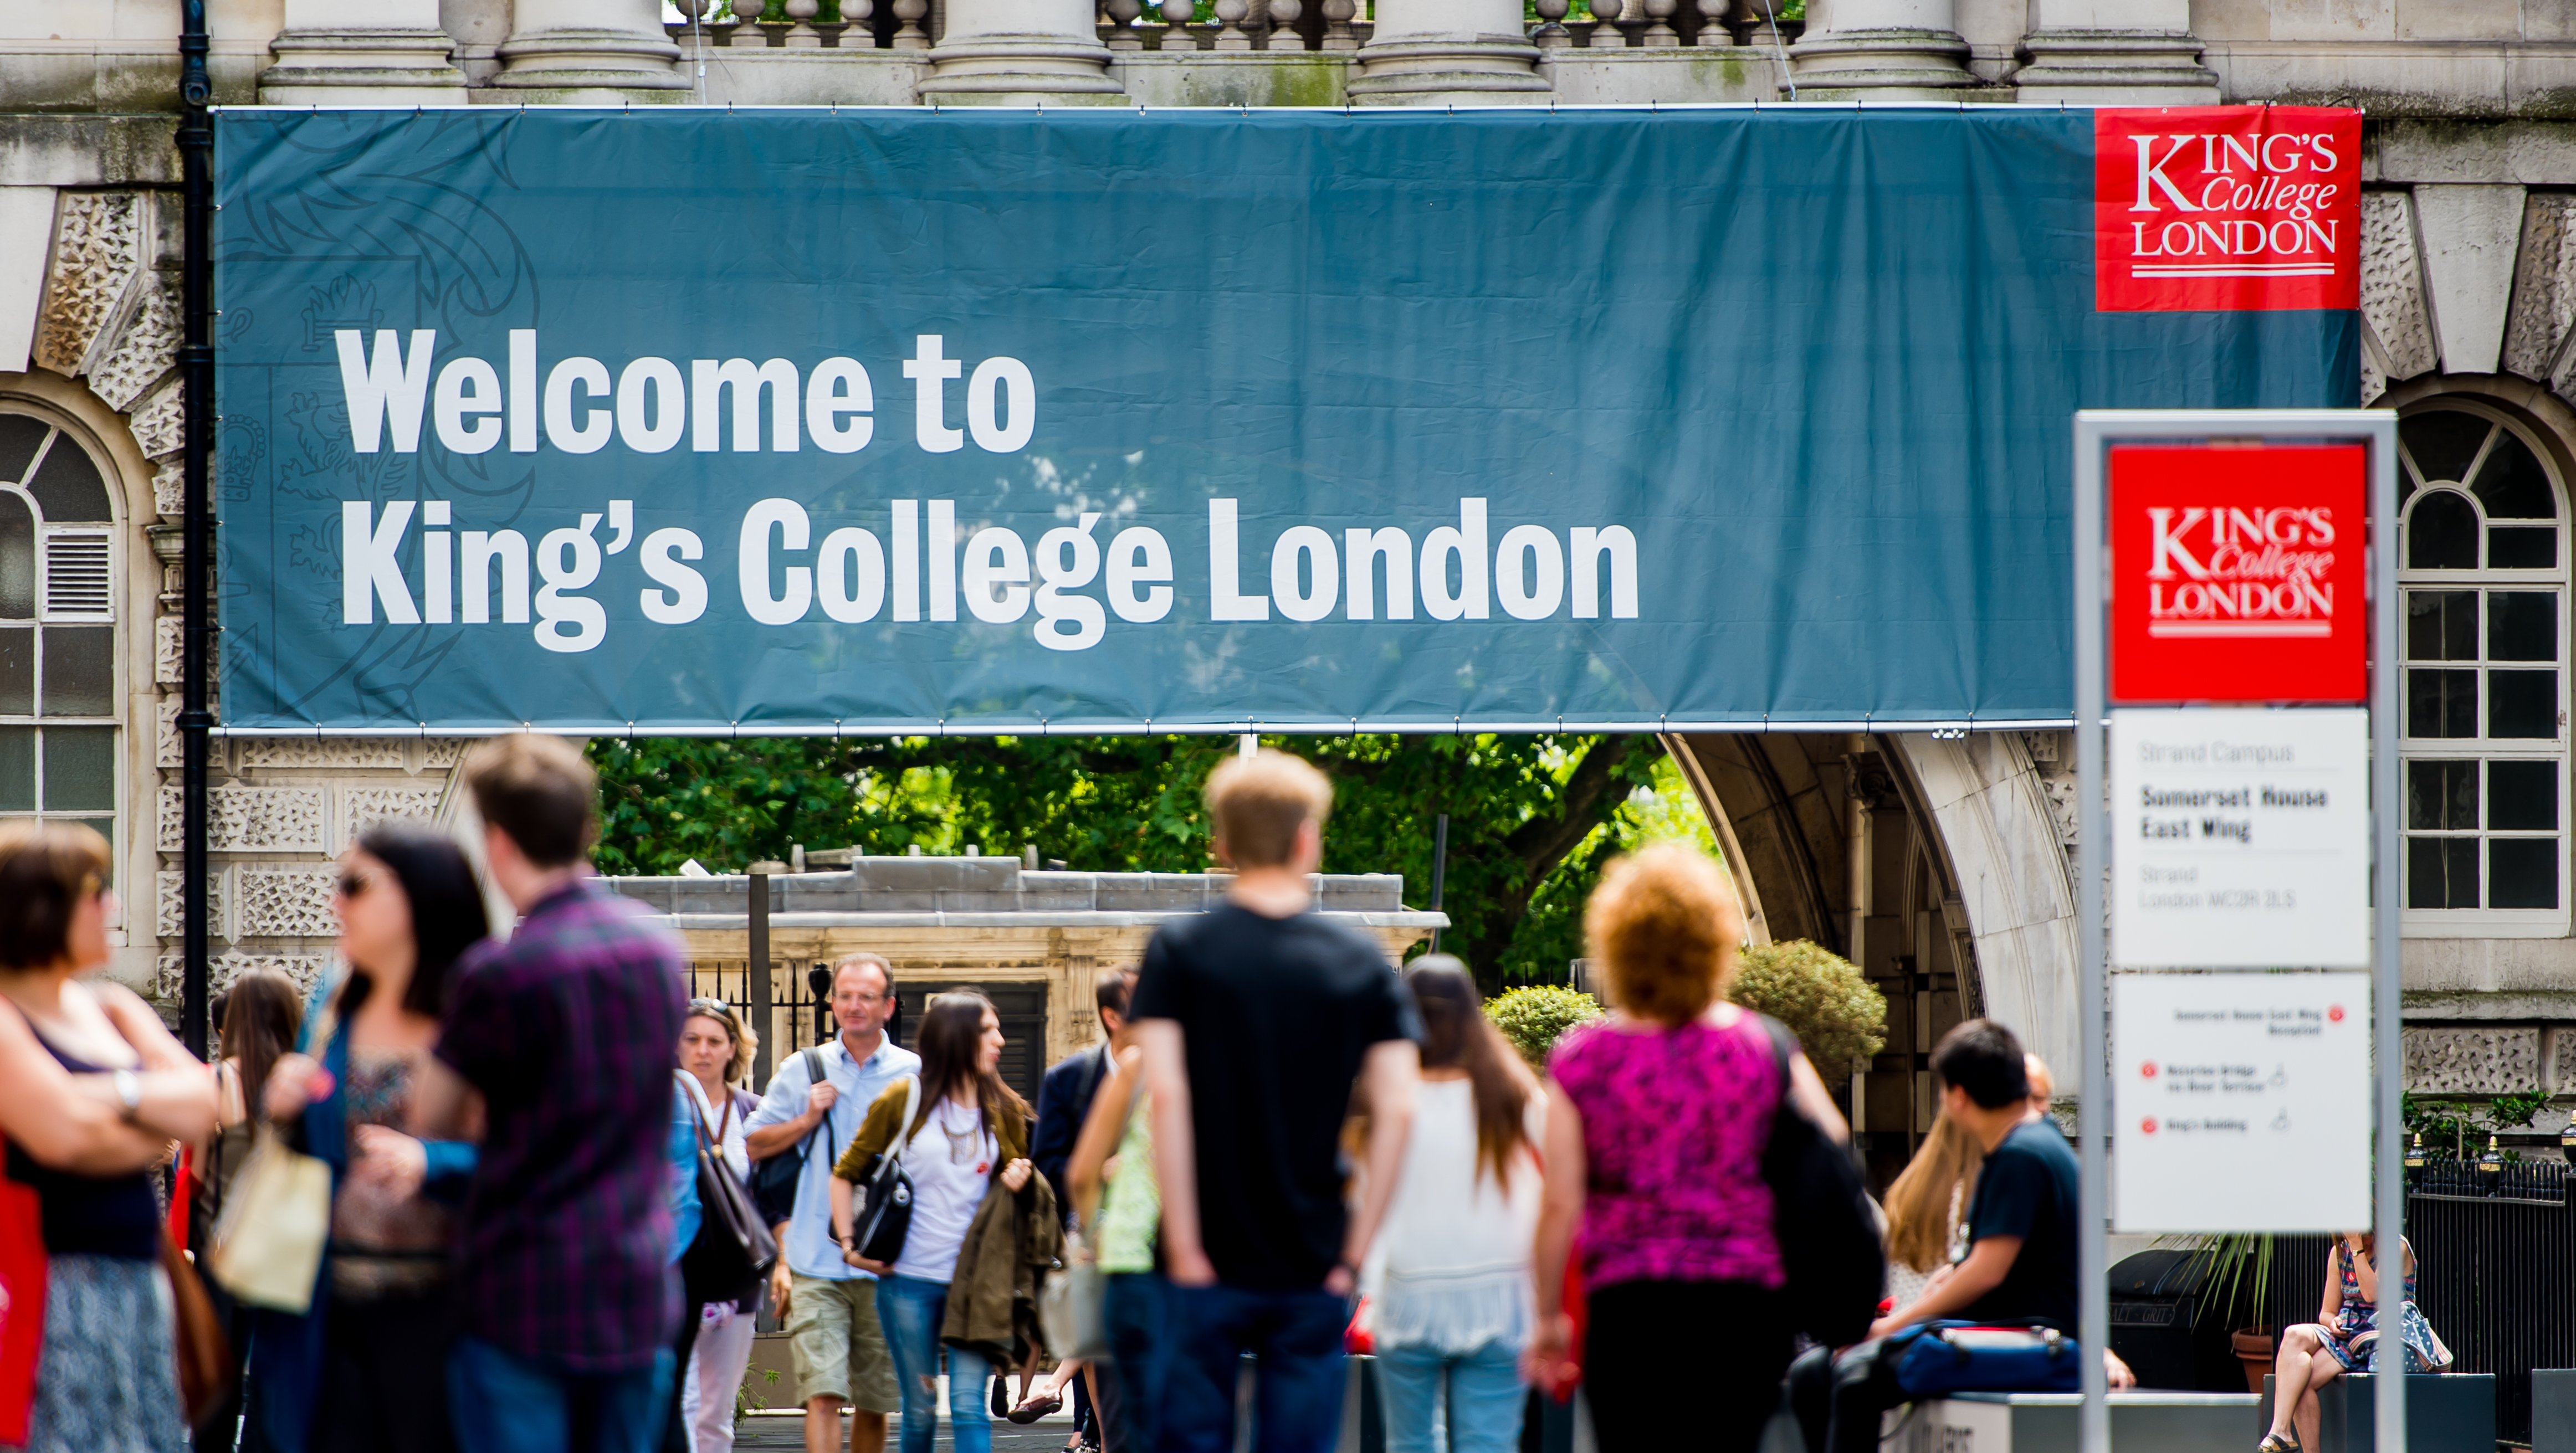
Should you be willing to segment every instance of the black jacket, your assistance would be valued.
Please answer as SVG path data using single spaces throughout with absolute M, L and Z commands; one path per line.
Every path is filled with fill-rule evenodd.
M 1097 1091 L 1106 1078 L 1108 1046 L 1104 1043 L 1066 1058 L 1048 1070 L 1042 1081 L 1031 1148 L 1031 1160 L 1054 1190 L 1056 1203 L 1070 1217 L 1073 1201 L 1067 1177 L 1068 1162 Z

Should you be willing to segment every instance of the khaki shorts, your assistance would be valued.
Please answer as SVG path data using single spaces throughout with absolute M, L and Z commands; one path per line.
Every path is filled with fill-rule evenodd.
M 899 1410 L 897 1379 L 875 1306 L 876 1281 L 870 1279 L 828 1280 L 791 1272 L 790 1314 L 787 1325 L 800 1402 L 826 1396 L 841 1399 L 856 1410 L 888 1414 Z

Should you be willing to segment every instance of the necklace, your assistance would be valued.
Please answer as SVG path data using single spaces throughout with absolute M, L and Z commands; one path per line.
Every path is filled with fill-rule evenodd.
M 963 1132 L 951 1128 L 948 1122 L 949 1102 L 942 1101 L 934 1120 L 948 1141 L 951 1163 L 960 1166 L 977 1158 L 983 1136 L 980 1112 L 970 1111 L 971 1120 Z

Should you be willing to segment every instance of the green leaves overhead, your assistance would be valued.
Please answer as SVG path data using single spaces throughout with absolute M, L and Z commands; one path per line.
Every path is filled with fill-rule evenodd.
M 1231 736 L 594 740 L 589 753 L 602 774 L 603 830 L 597 860 L 605 873 L 672 874 L 689 858 L 722 873 L 761 859 L 787 860 L 792 844 L 897 855 L 918 844 L 925 854 L 1017 854 L 1024 845 L 1079 870 L 1185 872 L 1212 868 L 1200 792 L 1207 774 L 1237 747 Z M 1280 737 L 1266 743 L 1308 757 L 1336 779 L 1336 807 L 1326 835 L 1326 872 L 1401 872 L 1408 905 L 1429 907 L 1436 816 L 1451 816 L 1443 948 L 1467 959 L 1490 989 L 1504 982 L 1560 982 L 1580 948 L 1580 906 L 1608 855 L 1652 838 L 1686 836 L 1715 851 L 1686 787 L 1650 736 L 1464 736 Z

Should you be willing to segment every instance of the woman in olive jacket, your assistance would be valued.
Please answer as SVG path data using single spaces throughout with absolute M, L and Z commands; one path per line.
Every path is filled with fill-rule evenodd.
M 833 1227 L 848 1263 L 877 1275 L 877 1310 L 896 1366 L 901 1404 L 902 1453 L 931 1453 L 935 1434 L 938 1378 L 952 1282 L 958 1278 L 960 1256 L 989 1193 L 997 1186 L 1016 1202 L 1031 1192 L 1034 1168 L 1026 1157 L 1032 1116 L 1027 1105 L 997 1074 L 1004 1039 L 992 1004 L 979 993 L 958 991 L 937 997 L 924 1015 L 914 1046 L 924 1060 L 918 1081 L 900 1080 L 879 1096 L 835 1170 L 832 1194 Z M 870 1260 L 854 1244 L 852 1187 L 867 1184 L 880 1159 L 896 1148 L 913 1191 L 909 1227 L 892 1261 Z M 986 1352 L 968 1345 L 945 1346 L 956 1453 L 991 1453 L 990 1423 L 982 1392 L 995 1367 Z

